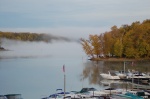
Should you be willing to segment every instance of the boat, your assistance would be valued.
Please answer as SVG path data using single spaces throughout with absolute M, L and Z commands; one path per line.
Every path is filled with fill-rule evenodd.
M 128 79 L 141 80 L 148 80 L 150 79 L 140 74 L 135 74 L 132 76 L 128 76 Z
M 63 98 L 67 99 L 76 98 L 74 99 L 79 99 L 79 97 L 75 97 L 74 95 L 69 93 L 70 92 L 65 92 L 65 96 L 64 97 L 64 92 L 59 93 L 53 94 L 48 97 L 42 98 L 43 99 L 65 99 Z
M 22 99 L 22 98 L 21 94 L 9 94 L 5 95 L 6 97 L 6 99 Z M 0 97 L 0 99 L 1 99 L 1 98 Z M 2 97 L 2 99 L 3 99 L 3 98 Z
M 138 96 L 140 96 L 144 98 L 145 99 L 149 99 L 150 98 L 150 94 L 147 92 L 141 91 L 139 91 L 135 94 Z
M 104 79 L 106 79 L 117 80 L 121 78 L 114 73 L 115 74 L 111 74 L 108 70 L 108 74 L 104 73 L 101 73 L 100 76 Z
M 126 94 L 117 94 L 117 96 L 124 97 L 130 99 L 145 99 L 143 97 L 135 95 L 129 92 L 124 93 Z
M 140 84 L 140 83 L 144 84 L 148 84 L 149 78 L 146 77 L 142 75 L 134 75 L 130 77 L 128 77 L 128 81 L 129 80 L 136 83 Z
M 65 99 L 63 98 L 67 99 L 71 99 L 73 97 L 71 93 L 72 92 L 63 92 L 63 90 L 61 89 L 56 89 L 57 92 L 48 96 L 49 97 L 44 97 L 40 99 Z M 64 95 L 65 95 L 65 96 L 64 97 Z M 74 95 L 74 97 L 75 97 L 75 96 Z
M 138 72 L 139 71 L 134 71 L 130 72 L 129 69 L 127 75 L 126 79 L 123 80 L 132 81 L 132 84 L 134 82 L 140 84 L 148 84 L 150 80 L 150 76 L 144 73 Z
M 109 93 L 103 92 L 105 91 L 100 91 L 94 88 L 82 88 L 82 90 L 78 93 L 80 93 L 80 97 L 85 98 L 89 98 L 94 96 L 98 96 L 96 97 L 101 96 L 109 96 Z
M 150 80 L 150 73 L 148 73 L 143 76 L 147 78 Z
M 110 94 L 108 95 L 117 94 L 121 94 L 122 93 L 122 89 L 109 88 L 103 90 L 104 92 Z
M 61 95 L 55 94 L 53 94 L 51 95 L 45 99 L 63 99 L 63 96 Z
M 138 91 L 134 90 L 129 90 L 131 91 L 128 91 L 124 94 L 130 96 L 131 94 L 137 97 L 140 97 L 137 99 L 143 99 L 141 98 L 145 99 L 149 99 L 150 98 L 150 94 L 149 93 L 142 90 L 136 90 Z M 132 99 L 136 99 L 138 98 L 134 98 Z
M 125 79 L 127 76 L 125 72 L 126 71 L 115 71 L 115 73 L 118 77 L 119 76 L 120 79 Z

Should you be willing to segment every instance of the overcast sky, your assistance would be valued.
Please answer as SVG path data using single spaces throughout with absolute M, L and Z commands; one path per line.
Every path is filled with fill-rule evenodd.
M 130 24 L 133 22 L 137 21 L 141 21 L 141 22 L 146 19 L 150 19 L 150 0 L 0 0 L 0 31 L 27 32 L 36 32 L 49 33 L 59 35 L 64 35 L 78 37 L 86 37 L 90 34 L 98 34 L 107 31 L 111 30 L 110 29 L 113 25 L 117 25 L 119 27 L 124 24 Z

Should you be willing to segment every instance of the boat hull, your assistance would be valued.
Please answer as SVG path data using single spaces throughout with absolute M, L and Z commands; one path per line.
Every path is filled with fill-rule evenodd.
M 100 74 L 101 77 L 105 79 L 115 80 L 119 80 L 120 79 L 119 76 L 114 76 L 107 74 Z

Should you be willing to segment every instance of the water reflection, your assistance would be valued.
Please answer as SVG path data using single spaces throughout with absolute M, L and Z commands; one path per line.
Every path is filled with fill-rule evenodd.
M 90 84 L 100 84 L 100 75 L 99 75 L 103 67 L 103 62 L 102 61 L 100 62 L 96 62 L 86 61 L 88 62 L 84 63 L 84 66 L 82 74 L 82 78 L 80 79 L 84 79 L 82 80 L 87 79 L 88 79 Z
M 150 72 L 150 61 L 134 61 L 134 66 L 132 61 L 126 61 L 124 65 L 124 61 L 97 61 L 99 62 L 93 61 L 86 61 L 88 62 L 84 63 L 84 66 L 82 74 L 81 79 L 88 79 L 90 84 L 93 84 L 101 86 L 107 86 L 117 88 L 131 88 L 132 86 L 131 82 L 127 82 L 119 80 L 115 81 L 116 80 L 103 80 L 105 79 L 101 78 L 100 73 L 107 73 L 107 72 L 112 70 L 117 71 L 126 69 L 124 70 L 133 70 L 142 72 L 146 73 Z M 125 65 L 125 69 L 124 67 Z
M 144 61 L 125 61 L 125 70 L 133 70 L 143 72 L 150 72 L 150 61 L 146 61 L 142 60 Z M 105 61 L 104 64 L 104 68 L 106 68 L 110 70 L 124 70 L 124 61 Z
M 101 83 L 101 85 L 106 86 L 113 88 L 119 88 L 126 89 L 130 89 L 132 87 L 132 83 L 130 82 L 128 82 L 120 80 L 108 80 L 104 79 L 100 81 Z

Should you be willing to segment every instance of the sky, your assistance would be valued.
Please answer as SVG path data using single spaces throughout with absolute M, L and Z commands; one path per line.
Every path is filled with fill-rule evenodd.
M 98 34 L 103 33 L 107 31 L 110 31 L 110 28 L 115 25 L 119 27 L 124 24 L 130 24 L 133 22 L 138 21 L 142 22 L 143 20 L 148 19 L 150 18 L 150 0 L 0 0 L 0 31 L 24 32 L 50 33 L 54 35 L 58 35 L 72 37 L 81 38 L 86 38 L 91 34 Z

